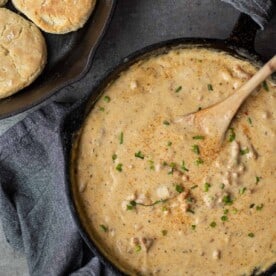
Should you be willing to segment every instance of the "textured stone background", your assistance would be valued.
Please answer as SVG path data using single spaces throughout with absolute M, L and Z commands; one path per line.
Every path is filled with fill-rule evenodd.
M 158 41 L 180 37 L 197 37 L 220 38 L 226 38 L 230 32 L 239 14 L 236 10 L 229 5 L 216 0 L 118 0 L 118 4 L 111 24 L 96 54 L 94 62 L 90 70 L 84 79 L 62 90 L 49 100 L 77 100 L 92 90 L 94 83 L 126 56 L 134 51 Z M 0 276 L 9 276 L 18 275 L 23 276 L 28 275 L 26 261 L 22 255 L 13 251 L 6 242 L 3 235 L 2 228 L 0 226 Z M 266 58 L 270 57 L 276 53 L 276 17 L 275 15 L 264 31 L 258 33 L 256 40 L 256 50 Z M 29 111 L 8 119 L 0 121 L 0 134 L 4 133 L 7 129 L 26 116 L 31 110 Z M 41 105 L 48 104 L 48 100 Z

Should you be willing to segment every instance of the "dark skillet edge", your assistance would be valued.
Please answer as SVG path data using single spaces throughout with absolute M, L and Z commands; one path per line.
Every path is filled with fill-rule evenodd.
M 88 56 L 87 57 L 87 62 L 84 67 L 80 74 L 70 79 L 55 87 L 48 93 L 43 97 L 29 105 L 20 108 L 14 111 L 8 112 L 4 114 L 0 115 L 0 120 L 9 118 L 13 116 L 17 115 L 34 107 L 49 99 L 50 98 L 56 93 L 63 88 L 81 80 L 86 74 L 90 68 L 91 67 L 94 56 L 106 32 L 111 21 L 117 4 L 117 0 L 113 0 L 111 1 L 112 5 L 108 16 L 103 26 L 102 27 L 102 31 L 98 37 L 97 41 L 93 46 L 92 44 L 91 49 Z
M 126 275 L 116 267 L 116 265 L 109 260 L 104 255 L 89 236 L 78 215 L 77 209 L 73 197 L 71 174 L 72 145 L 76 140 L 77 133 L 80 131 L 82 124 L 97 100 L 102 94 L 104 89 L 118 77 L 120 73 L 139 60 L 144 59 L 150 56 L 165 53 L 171 49 L 179 47 L 179 48 L 194 46 L 215 49 L 215 50 L 227 52 L 237 57 L 248 60 L 256 64 L 262 64 L 263 62 L 260 56 L 255 51 L 253 46 L 254 40 L 254 36 L 247 40 L 251 43 L 252 47 L 248 44 L 246 46 L 250 49 L 245 49 L 240 42 L 240 32 L 233 33 L 238 36 L 238 40 L 230 38 L 225 40 L 216 39 L 194 38 L 180 38 L 159 42 L 139 50 L 123 59 L 119 64 L 107 72 L 96 85 L 90 96 L 88 96 L 81 100 L 80 106 L 76 105 L 71 109 L 75 112 L 70 112 L 69 116 L 65 117 L 62 123 L 61 132 L 61 143 L 62 143 L 65 156 L 64 170 L 65 174 L 65 189 L 70 210 L 73 218 L 83 239 L 91 250 L 100 260 L 106 266 L 117 275 Z M 276 270 L 276 262 L 267 271 L 260 273 L 258 266 L 253 270 L 252 275 L 271 276 Z M 240 23 L 234 28 L 233 32 L 238 28 Z M 80 113 L 76 111 L 80 109 Z M 238 20 L 241 20 L 242 15 Z

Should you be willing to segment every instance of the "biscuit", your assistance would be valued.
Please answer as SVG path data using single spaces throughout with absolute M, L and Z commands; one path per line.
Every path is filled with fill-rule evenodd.
M 5 5 L 6 4 L 8 0 L 0 0 L 0 7 Z
M 47 58 L 47 50 L 44 38 L 39 29 L 32 23 L 8 9 L 0 8 L 0 99 L 7 97 L 17 92 L 28 85 L 35 80 L 37 76 L 41 73 L 45 66 Z
M 41 29 L 46 32 L 50 33 L 61 34 L 70 32 L 76 30 L 80 28 L 85 24 L 95 7 L 96 0 L 49 0 L 13 0 L 12 2 L 17 9 L 28 17 L 32 21 Z

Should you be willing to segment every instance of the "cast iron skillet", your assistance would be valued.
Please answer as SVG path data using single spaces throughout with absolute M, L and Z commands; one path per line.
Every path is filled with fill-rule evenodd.
M 99 257 L 102 263 L 119 275 L 124 275 L 120 270 L 105 257 L 97 247 L 86 231 L 79 217 L 74 200 L 72 190 L 72 180 L 70 176 L 74 169 L 72 158 L 72 145 L 77 142 L 77 132 L 81 127 L 87 114 L 91 111 L 96 101 L 100 96 L 106 86 L 118 77 L 121 72 L 125 70 L 131 65 L 140 60 L 155 55 L 165 53 L 174 48 L 179 48 L 195 46 L 225 51 L 240 58 L 245 59 L 256 64 L 263 64 L 262 58 L 258 55 L 254 49 L 254 42 L 256 33 L 258 29 L 258 25 L 247 15 L 241 14 L 229 38 L 224 40 L 216 39 L 194 38 L 180 38 L 162 42 L 152 45 L 140 50 L 126 58 L 113 70 L 103 78 L 92 92 L 90 96 L 82 100 L 82 103 L 75 106 L 70 113 L 64 120 L 62 127 L 62 140 L 65 157 L 65 176 L 66 190 L 68 201 L 71 211 L 73 217 L 81 235 L 94 254 Z M 276 272 L 276 263 L 268 270 L 260 275 L 264 276 L 272 275 L 273 272 Z M 251 275 L 259 275 L 257 266 Z
M 40 103 L 48 98 L 60 89 L 82 78 L 88 70 L 97 47 L 110 21 L 116 4 L 116 0 L 98 0 L 91 16 L 85 26 L 77 31 L 62 35 L 56 35 L 43 33 L 47 43 L 48 53 L 48 57 L 46 67 L 40 76 L 29 86 L 8 98 L 0 100 L 0 119 L 6 118 L 22 112 Z M 8 8 L 17 12 L 10 2 Z

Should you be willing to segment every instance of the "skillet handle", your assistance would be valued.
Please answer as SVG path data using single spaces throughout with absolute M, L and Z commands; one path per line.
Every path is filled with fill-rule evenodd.
M 254 51 L 254 45 L 256 33 L 259 28 L 260 28 L 258 24 L 249 16 L 243 13 L 241 13 L 229 37 L 226 41 L 232 46 L 244 48 L 251 51 Z

